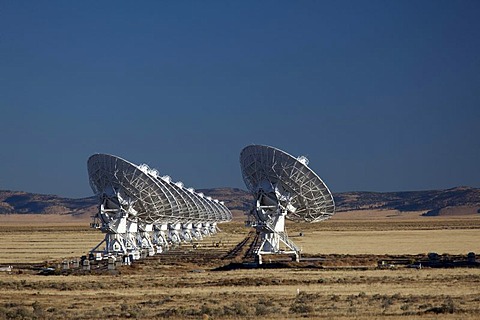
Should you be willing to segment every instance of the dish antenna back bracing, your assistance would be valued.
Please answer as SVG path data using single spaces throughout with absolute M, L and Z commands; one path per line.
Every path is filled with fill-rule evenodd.
M 185 188 L 182 182 L 173 182 L 169 176 L 161 176 L 156 169 L 152 169 L 144 164 L 138 166 L 116 156 L 104 154 L 94 154 L 88 160 L 88 169 L 90 184 L 99 201 L 99 209 L 91 226 L 99 229 L 106 234 L 104 240 L 91 251 L 99 259 L 110 256 L 123 256 L 127 263 L 140 257 L 160 253 L 168 249 L 171 244 L 176 244 L 183 241 L 188 242 L 217 232 L 217 223 L 231 221 L 232 215 L 223 202 L 206 197 L 201 193 L 197 193 L 191 188 Z
M 247 226 L 255 227 L 259 236 L 260 243 L 256 250 L 258 262 L 262 264 L 262 255 L 269 254 L 294 254 L 296 260 L 299 260 L 300 249 L 289 239 L 285 231 L 285 219 L 301 222 L 318 222 L 329 218 L 335 213 L 335 206 L 333 196 L 328 188 L 318 175 L 308 167 L 308 159 L 303 156 L 296 158 L 283 151 L 270 146 L 256 145 L 250 145 L 241 150 L 240 161 L 243 179 L 248 189 L 255 197 L 254 207 L 248 214 Z

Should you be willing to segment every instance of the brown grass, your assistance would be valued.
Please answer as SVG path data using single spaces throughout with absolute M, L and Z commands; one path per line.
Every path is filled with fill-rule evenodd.
M 184 259 L 174 255 L 161 255 L 136 263 L 130 267 L 124 266 L 116 273 L 99 275 L 91 274 L 40 276 L 28 271 L 8 273 L 0 272 L 0 319 L 78 319 L 133 318 L 146 319 L 177 318 L 198 319 L 289 318 L 371 319 L 375 318 L 406 319 L 410 318 L 433 319 L 476 319 L 480 317 L 480 268 L 436 269 L 425 268 L 420 270 L 402 268 L 385 270 L 375 269 L 366 270 L 303 268 L 277 269 L 242 269 L 226 271 L 213 271 L 215 267 L 228 262 L 208 257 L 223 254 L 243 238 L 248 231 L 241 223 L 232 223 L 219 226 L 224 231 L 212 238 L 206 238 L 197 251 L 191 251 L 187 245 Z M 317 224 L 288 224 L 288 230 L 294 241 L 303 246 L 306 252 L 363 253 L 369 250 L 385 253 L 397 252 L 401 253 L 437 251 L 443 253 L 478 251 L 480 219 L 422 217 L 417 216 L 409 219 L 387 218 L 367 220 L 333 220 Z M 56 223 L 47 225 L 0 225 L 0 251 L 17 251 L 3 260 L 2 264 L 15 261 L 32 261 L 77 256 L 86 252 L 102 238 L 102 234 L 82 224 L 77 226 Z M 194 258 L 206 254 L 205 259 Z M 298 237 L 299 232 L 305 233 L 304 237 Z M 24 250 L 14 249 L 23 246 Z
M 241 270 L 225 272 L 192 272 L 188 269 L 176 268 L 175 272 L 159 266 L 150 270 L 137 270 L 136 274 L 113 276 L 59 276 L 43 277 L 31 275 L 0 275 L 0 317 L 13 318 L 34 317 L 54 319 L 69 318 L 87 319 L 122 318 L 233 318 L 253 318 L 257 316 L 291 318 L 314 317 L 341 318 L 367 318 L 388 316 L 392 318 L 412 317 L 435 318 L 439 315 L 449 318 L 476 319 L 480 313 L 478 299 L 480 276 L 480 269 L 380 270 L 365 271 L 279 270 Z

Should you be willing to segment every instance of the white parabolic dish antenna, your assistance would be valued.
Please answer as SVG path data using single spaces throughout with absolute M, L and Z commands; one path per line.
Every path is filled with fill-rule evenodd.
M 88 160 L 88 171 L 91 188 L 99 199 L 99 210 L 95 217 L 92 226 L 100 229 L 106 234 L 105 239 L 90 252 L 104 256 L 114 255 L 129 256 L 136 260 L 142 255 L 151 255 L 162 252 L 168 248 L 170 244 L 199 238 L 217 232 L 217 223 L 230 221 L 232 217 L 231 213 L 223 203 L 205 196 L 201 193 L 196 193 L 193 189 L 184 187 L 183 182 L 173 182 L 169 176 L 161 176 L 157 170 L 149 168 L 146 164 L 136 165 L 116 156 L 104 154 L 94 154 Z M 104 242 L 105 248 L 99 249 Z
M 248 189 L 255 197 L 254 209 L 249 213 L 249 219 L 248 224 L 255 227 L 260 235 L 261 243 L 257 250 L 257 256 L 261 264 L 261 254 L 273 254 L 280 253 L 295 254 L 298 261 L 300 251 L 293 242 L 289 240 L 285 232 L 285 219 L 301 222 L 318 222 L 329 218 L 335 213 L 335 205 L 333 197 L 329 189 L 319 176 L 308 166 L 308 159 L 304 157 L 296 158 L 285 152 L 273 147 L 261 145 L 250 145 L 241 150 L 240 161 L 243 179 Z

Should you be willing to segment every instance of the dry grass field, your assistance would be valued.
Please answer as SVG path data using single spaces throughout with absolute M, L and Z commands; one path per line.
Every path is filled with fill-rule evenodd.
M 127 318 L 150 319 L 173 318 L 202 319 L 285 318 L 373 319 L 377 318 L 404 319 L 416 318 L 427 319 L 478 319 L 480 315 L 480 268 L 406 268 L 378 269 L 372 260 L 366 268 L 352 267 L 344 264 L 300 265 L 287 268 L 237 269 L 218 272 L 218 268 L 231 262 L 220 258 L 245 237 L 248 231 L 241 223 L 231 223 L 220 226 L 223 231 L 214 237 L 206 238 L 195 252 L 189 244 L 169 254 L 152 257 L 108 273 L 60 273 L 52 276 L 41 276 L 34 270 L 19 270 L 14 268 L 12 272 L 0 272 L 0 319 L 84 319 Z M 335 255 L 416 254 L 435 251 L 441 254 L 465 254 L 471 251 L 480 252 L 480 220 L 477 216 L 433 217 L 422 217 L 417 213 L 401 215 L 389 212 L 365 212 L 371 219 L 356 215 L 348 217 L 341 213 L 334 219 L 318 224 L 288 224 L 288 231 L 293 240 L 303 248 L 305 254 Z M 43 221 L 17 224 L 13 221 L 0 221 L 0 265 L 19 263 L 50 265 L 65 258 L 81 256 L 102 239 L 102 233 L 88 229 L 88 223 L 53 221 Z
M 133 274 L 94 276 L 53 276 L 47 277 L 32 275 L 1 276 L 0 315 L 5 318 L 74 319 L 139 318 L 233 318 L 238 319 L 262 316 L 266 318 L 285 318 L 322 317 L 339 319 L 344 318 L 379 318 L 387 316 L 392 319 L 418 317 L 435 319 L 439 317 L 455 319 L 477 319 L 480 314 L 480 269 L 370 270 L 366 271 L 346 270 L 316 270 L 276 269 L 194 272 L 186 266 L 171 265 L 157 268 L 138 267 Z
M 420 212 L 399 213 L 395 211 L 356 211 L 336 214 L 332 219 L 316 224 L 289 224 L 289 235 L 302 249 L 304 253 L 317 254 L 373 254 L 378 255 L 391 254 L 395 255 L 408 254 L 419 254 L 431 252 L 454 254 L 465 254 L 469 252 L 480 252 L 480 215 L 476 216 L 469 215 L 465 216 L 423 217 Z M 301 232 L 304 237 L 298 237 Z

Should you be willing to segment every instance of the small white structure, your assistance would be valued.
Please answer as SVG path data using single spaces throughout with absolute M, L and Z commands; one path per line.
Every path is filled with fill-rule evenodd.
M 12 272 L 13 268 L 10 264 L 9 266 L 1 266 L 0 268 L 0 272 Z

